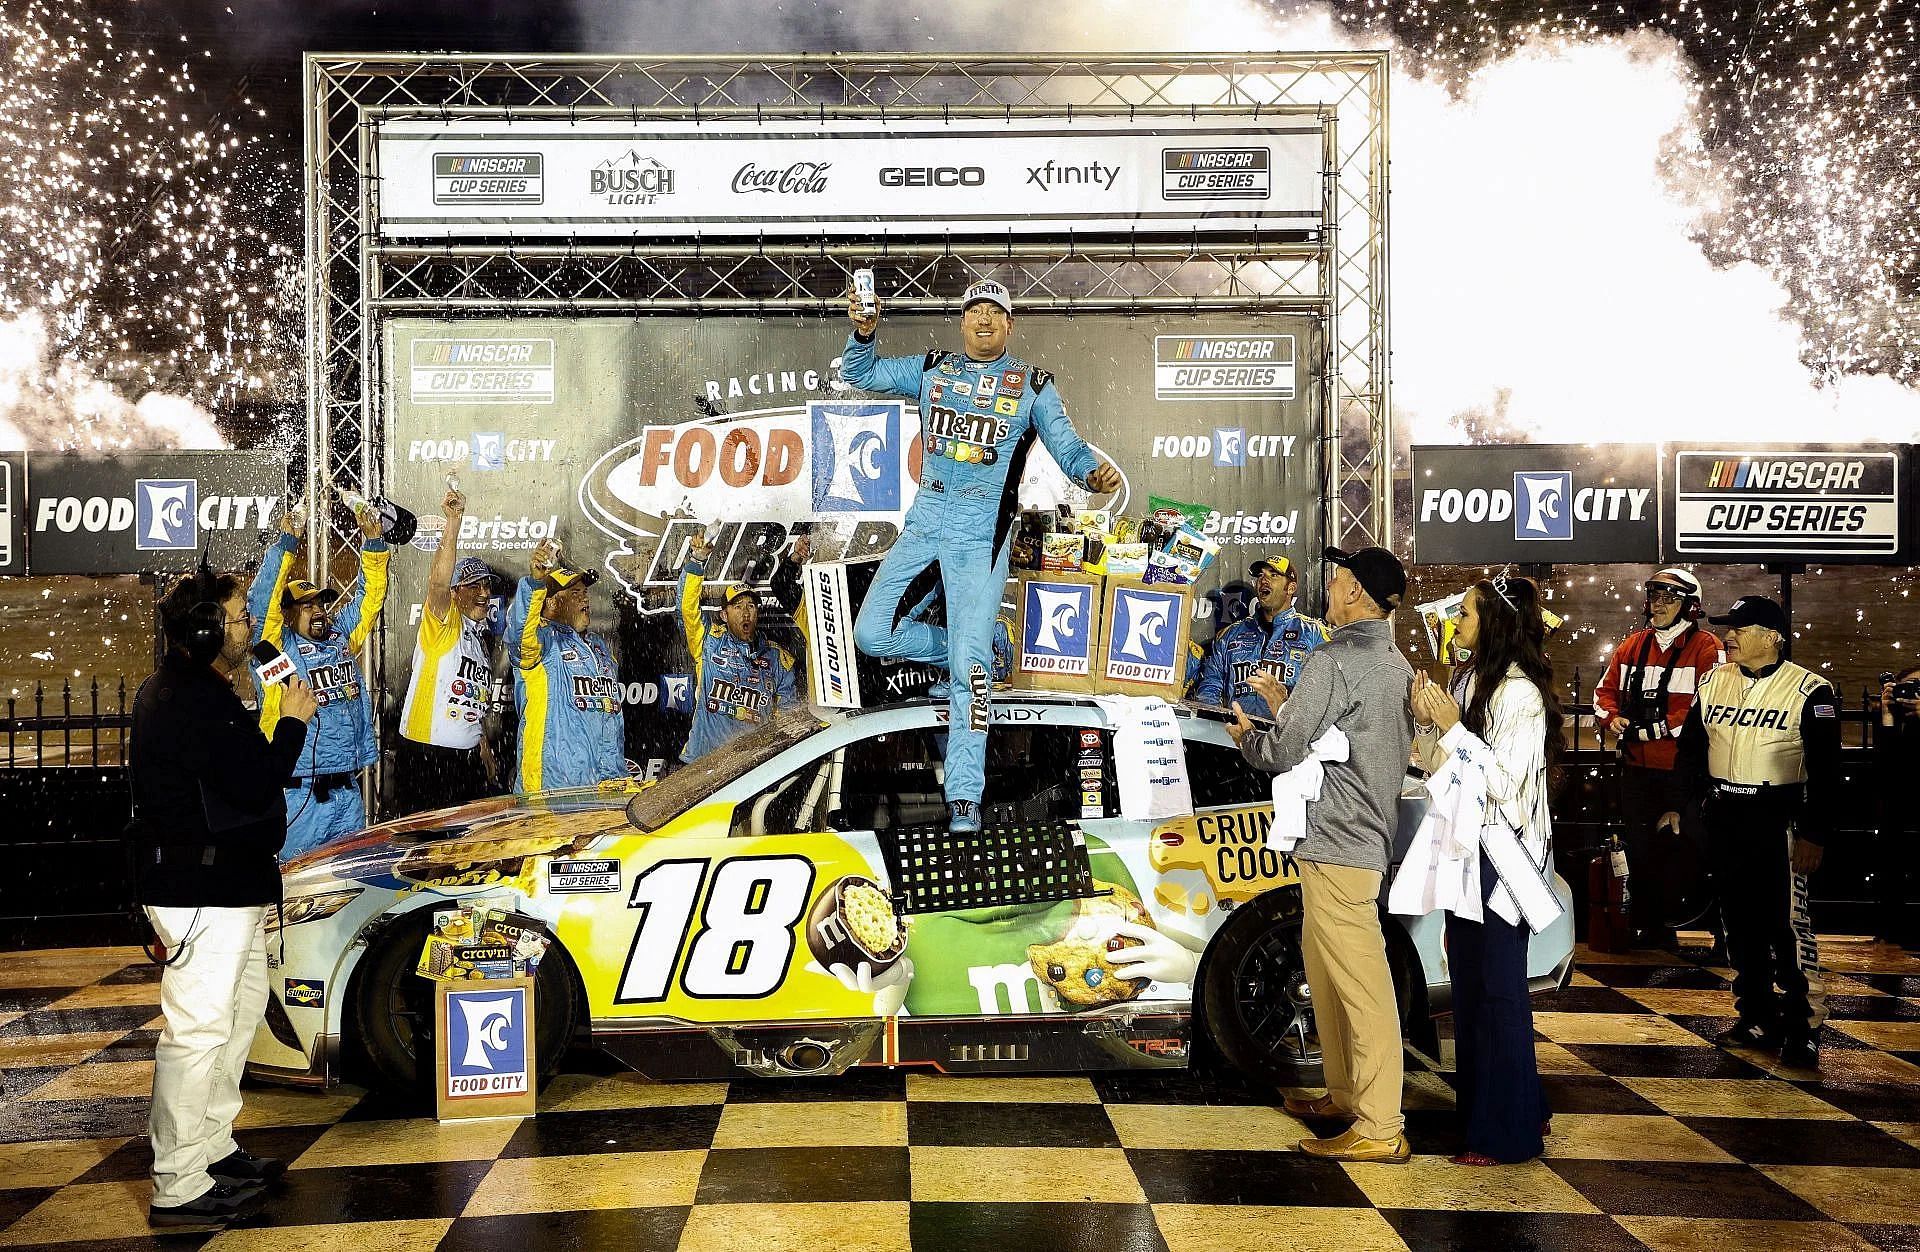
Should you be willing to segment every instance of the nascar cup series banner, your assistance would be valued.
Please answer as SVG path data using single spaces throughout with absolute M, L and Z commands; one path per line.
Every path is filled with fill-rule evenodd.
M 560 537 L 567 560 L 601 568 L 594 623 L 612 637 L 621 615 L 644 618 L 657 655 L 621 658 L 629 694 L 665 696 L 664 676 L 684 669 L 675 590 L 691 539 L 710 523 L 721 523 L 707 578 L 710 598 L 743 579 L 762 586 L 797 526 L 810 525 L 818 559 L 881 555 L 897 537 L 919 480 L 923 446 L 914 402 L 848 391 L 836 375 L 849 324 L 843 317 L 391 321 L 387 325 L 388 495 L 423 515 L 416 547 L 443 542 L 433 517 L 451 474 L 469 500 L 457 546 L 517 578 L 540 539 Z M 1262 554 L 1312 555 L 1320 549 L 1318 327 L 1312 318 L 1207 314 L 1174 317 L 1034 314 L 1018 319 L 1012 351 L 1052 375 L 1079 433 L 1124 473 L 1118 496 L 1090 498 L 1069 485 L 1036 441 L 1022 489 L 1023 503 L 1146 511 L 1150 494 L 1208 507 L 1205 529 L 1223 548 L 1202 589 L 1240 578 Z M 391 673 L 404 673 L 423 596 L 426 559 L 393 562 Z M 887 317 L 878 331 L 882 354 L 915 356 L 958 343 L 952 318 Z
M 1324 210 L 1322 128 L 1311 119 L 1095 118 L 1069 122 L 1053 119 L 578 121 L 503 118 L 483 121 L 395 120 L 381 125 L 377 141 L 380 230 L 389 237 L 599 235 L 683 238 L 689 234 L 779 236 L 1052 233 L 1095 230 L 1176 233 L 1319 230 Z
M 1826 563 L 1903 563 L 1908 560 L 1910 446 L 1768 445 L 1666 446 L 1665 559 L 1689 562 Z
M 1544 563 L 1652 563 L 1660 556 L 1656 447 L 1652 445 L 1533 445 L 1501 446 L 1415 446 L 1412 450 L 1415 560 L 1423 564 Z

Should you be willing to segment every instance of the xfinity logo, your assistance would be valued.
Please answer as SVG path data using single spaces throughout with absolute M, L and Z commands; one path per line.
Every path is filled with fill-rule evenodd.
M 732 190 L 737 193 L 821 194 L 827 189 L 829 162 L 800 161 L 792 163 L 783 169 L 761 168 L 750 162 L 737 169 L 732 180 Z
M 1514 538 L 1522 539 L 1571 540 L 1573 519 L 1571 507 L 1571 471 L 1553 471 L 1549 472 L 1516 472 L 1513 479 L 1515 496 L 1520 505 L 1514 516 Z
M 901 509 L 899 432 L 901 405 L 881 403 L 811 402 L 813 507 L 818 512 L 856 512 L 889 511 Z
M 1097 160 L 1083 165 L 1068 165 L 1049 160 L 1043 165 L 1028 168 L 1027 185 L 1038 187 L 1044 191 L 1059 186 L 1087 185 L 1110 191 L 1122 169 L 1116 165 L 1108 165 Z
M 193 549 L 199 545 L 195 515 L 197 484 L 195 480 L 142 480 L 135 482 L 135 521 L 136 549 L 144 551 Z

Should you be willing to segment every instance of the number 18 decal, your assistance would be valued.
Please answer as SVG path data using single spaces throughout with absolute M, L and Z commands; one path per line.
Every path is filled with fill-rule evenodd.
M 667 999 L 676 965 L 681 965 L 679 983 L 686 996 L 704 999 L 752 999 L 768 997 L 781 985 L 796 945 L 795 929 L 808 905 L 814 873 L 812 862 L 797 856 L 739 857 L 716 863 L 691 945 L 686 942 L 709 866 L 706 860 L 665 860 L 635 877 L 628 908 L 642 910 L 615 999 L 620 1004 L 655 1002 Z

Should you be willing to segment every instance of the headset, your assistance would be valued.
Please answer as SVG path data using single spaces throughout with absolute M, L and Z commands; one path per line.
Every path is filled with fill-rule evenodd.
M 216 599 L 219 574 L 210 567 L 203 551 L 199 567 L 185 580 L 192 583 L 197 600 L 190 608 L 178 628 L 167 631 L 196 664 L 209 665 L 219 657 L 224 647 L 229 623 L 223 603 Z

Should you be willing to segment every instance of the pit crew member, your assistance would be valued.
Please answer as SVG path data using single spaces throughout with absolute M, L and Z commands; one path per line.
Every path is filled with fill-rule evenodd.
M 1678 765 L 1689 801 L 1705 803 L 1704 820 L 1727 938 L 1737 1022 L 1718 1037 L 1721 1045 L 1779 1047 L 1783 1065 L 1811 1069 L 1819 1064 L 1815 1033 L 1826 1014 L 1817 948 L 1807 913 L 1807 875 L 1819 867 L 1828 836 L 1840 769 L 1839 695 L 1827 680 L 1781 657 L 1789 626 L 1784 611 L 1771 599 L 1747 595 L 1711 623 L 1729 626 L 1725 643 L 1730 662 L 1717 668 L 1704 683 L 1679 740 Z M 1662 828 L 1680 829 L 1680 810 L 1663 815 Z
M 716 621 L 709 623 L 702 617 L 701 600 L 706 565 L 714 549 L 703 537 L 696 537 L 680 580 L 680 610 L 687 646 L 694 665 L 695 689 L 692 727 L 681 759 L 690 763 L 746 730 L 765 721 L 779 705 L 798 701 L 795 656 L 759 633 L 759 603 L 750 582 L 743 581 L 729 593 Z
M 590 631 L 589 589 L 597 580 L 597 571 L 574 569 L 560 562 L 556 546 L 546 540 L 532 553 L 529 576 L 521 579 L 506 622 L 506 642 L 515 677 L 515 701 L 519 716 L 518 759 L 514 785 L 519 793 L 589 785 L 627 775 L 624 751 L 623 687 L 610 651 L 601 635 Z
M 944 665 L 948 669 L 950 721 L 945 783 L 951 831 L 979 831 L 994 623 L 1007 579 L 1010 537 L 1021 477 L 1034 439 L 1041 438 L 1066 476 L 1093 493 L 1115 492 L 1122 479 L 1075 432 L 1051 375 L 1007 352 L 1014 321 L 1011 292 L 998 282 L 983 279 L 965 290 L 962 315 L 964 351 L 881 358 L 874 352 L 879 309 L 866 314 L 849 292 L 848 314 L 854 328 L 845 346 L 840 376 L 855 388 L 907 397 L 919 405 L 924 443 L 923 478 L 900 535 L 879 566 L 855 624 L 855 644 L 864 653 Z M 943 584 L 948 626 L 938 628 L 915 615 Z
M 1671 947 L 1674 937 L 1660 915 L 1667 866 L 1653 828 L 1662 814 L 1682 808 L 1681 781 L 1675 769 L 1678 738 L 1694 703 L 1697 686 L 1726 659 L 1717 639 L 1697 624 L 1704 613 L 1699 580 L 1687 570 L 1669 567 L 1654 574 L 1645 585 L 1645 628 L 1628 636 L 1615 651 L 1595 692 L 1594 704 L 1604 729 L 1617 739 L 1621 760 L 1621 807 L 1629 871 L 1637 888 L 1632 892 L 1632 925 L 1638 942 Z
M 411 675 L 401 715 L 395 765 L 408 810 L 428 810 L 464 803 L 487 794 L 500 781 L 485 728 L 492 682 L 492 636 L 487 627 L 490 598 L 495 582 L 494 570 L 476 557 L 458 558 L 456 540 L 466 507 L 463 494 L 451 489 L 443 500 L 445 535 L 430 567 L 427 592 L 413 654 Z
M 362 536 L 359 579 L 341 608 L 338 590 L 290 577 L 305 520 L 291 512 L 281 518 L 281 534 L 265 555 L 249 591 L 248 610 L 256 624 L 256 639 L 272 643 L 290 658 L 319 705 L 285 795 L 288 830 L 283 856 L 288 861 L 322 844 L 365 828 L 366 812 L 359 774 L 376 761 L 371 692 L 360 670 L 359 657 L 383 609 L 388 583 L 389 546 L 381 534 L 381 517 L 365 507 L 355 514 Z M 284 685 L 262 685 L 255 673 L 261 731 L 271 736 L 280 720 Z
M 1248 684 L 1252 674 L 1261 668 L 1273 673 L 1291 691 L 1308 653 L 1325 641 L 1329 633 L 1323 623 L 1293 608 L 1299 580 L 1289 557 L 1275 554 L 1256 561 L 1249 569 L 1255 580 L 1254 613 L 1221 629 L 1207 649 L 1200 677 L 1190 697 L 1194 702 L 1225 708 L 1236 702 L 1249 717 L 1272 719 L 1273 713 L 1263 698 Z

